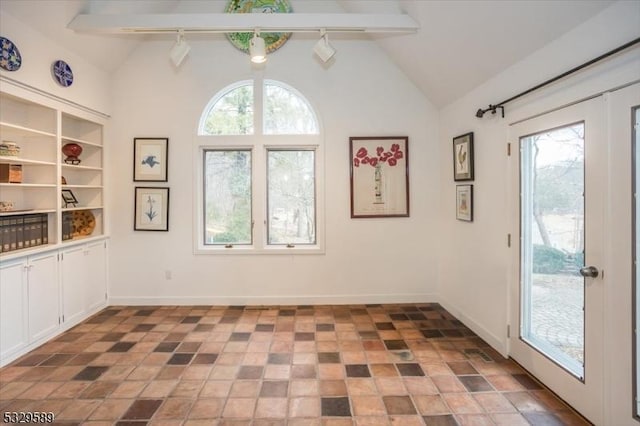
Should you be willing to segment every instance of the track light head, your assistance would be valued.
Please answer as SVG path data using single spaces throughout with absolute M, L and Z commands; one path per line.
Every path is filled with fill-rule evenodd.
M 180 30 L 178 33 L 176 42 L 170 51 L 170 58 L 175 67 L 179 67 L 189 52 L 191 48 L 186 42 L 184 38 L 184 31 Z
M 478 109 L 476 113 L 476 117 L 481 118 L 482 118 L 485 112 L 482 108 Z
M 255 30 L 253 38 L 250 41 L 249 49 L 251 60 L 251 62 L 258 64 L 266 62 L 266 50 L 265 43 L 264 39 L 260 37 L 258 30 Z
M 328 35 L 325 30 L 321 30 L 321 37 L 319 41 L 315 44 L 314 49 L 314 53 L 325 63 L 331 59 L 335 55 L 336 51 L 333 47 L 329 44 Z

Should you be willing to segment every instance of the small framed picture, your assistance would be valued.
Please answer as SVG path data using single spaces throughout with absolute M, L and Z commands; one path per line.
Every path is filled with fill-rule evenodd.
M 168 164 L 168 138 L 134 138 L 134 182 L 154 181 L 159 182 L 167 182 Z
M 71 207 L 76 207 L 78 203 L 78 201 L 72 191 L 68 189 L 63 189 L 61 192 L 62 197 L 64 204 L 63 208 L 68 208 L 71 204 Z
M 453 138 L 454 177 L 454 181 L 469 181 L 474 179 L 474 166 L 473 131 Z
M 471 222 L 473 219 L 473 185 L 456 185 L 456 217 L 458 220 Z
M 409 217 L 409 196 L 408 137 L 404 136 L 397 137 L 350 137 L 350 144 L 351 210 L 351 218 L 402 217 Z
M 134 230 L 141 231 L 168 231 L 169 223 L 169 187 L 135 187 Z

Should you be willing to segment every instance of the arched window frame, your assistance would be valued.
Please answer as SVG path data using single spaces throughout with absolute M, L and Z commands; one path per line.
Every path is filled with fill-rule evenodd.
M 196 194 L 194 198 L 194 249 L 197 254 L 319 254 L 324 253 L 324 161 L 322 127 L 317 110 L 309 99 L 293 87 L 280 81 L 256 77 L 252 80 L 242 80 L 229 85 L 217 92 L 203 109 L 199 121 L 195 141 L 194 170 Z M 315 244 L 268 244 L 267 195 L 267 155 L 270 150 L 298 150 L 314 152 L 315 202 Z M 226 245 L 220 244 L 205 244 L 204 169 L 204 154 L 210 150 L 251 150 L 251 167 L 252 239 L 251 244 Z M 292 92 L 307 104 L 316 121 L 318 134 L 288 134 L 282 135 L 264 134 L 263 117 L 264 106 L 263 97 L 265 84 L 274 84 Z M 233 90 L 247 84 L 253 83 L 253 97 L 254 133 L 245 135 L 204 135 L 204 127 L 208 114 L 216 103 Z

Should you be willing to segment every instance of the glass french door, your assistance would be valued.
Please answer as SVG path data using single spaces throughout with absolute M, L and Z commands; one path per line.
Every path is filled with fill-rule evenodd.
M 510 354 L 513 358 L 594 423 L 599 424 L 603 417 L 603 343 L 603 255 L 604 197 L 607 160 L 604 100 L 599 97 L 513 125 L 509 132 L 512 151 L 511 161 L 511 203 L 515 213 L 512 230 L 518 243 L 512 261 Z

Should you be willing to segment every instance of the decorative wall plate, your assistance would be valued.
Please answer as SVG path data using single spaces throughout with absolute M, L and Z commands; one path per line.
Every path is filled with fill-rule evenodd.
M 225 11 L 227 13 L 291 13 L 292 9 L 288 0 L 230 0 Z M 266 52 L 270 53 L 281 47 L 290 37 L 292 33 L 261 33 L 260 36 L 265 40 Z M 227 37 L 234 46 L 244 52 L 248 52 L 250 40 L 253 36 L 253 33 L 227 33 Z
M 4 37 L 0 37 L 0 45 L 1 49 L 0 62 L 0 68 L 9 71 L 17 71 L 21 66 L 22 58 L 20 53 L 16 45 L 10 40 Z
M 66 62 L 62 60 L 58 60 L 52 63 L 51 71 L 54 79 L 57 83 L 63 87 L 68 87 L 72 85 L 74 78 L 73 73 L 70 66 Z
M 73 212 L 72 227 L 72 237 L 86 236 L 91 235 L 95 228 L 96 224 L 95 216 L 93 214 L 90 210 L 77 210 Z

